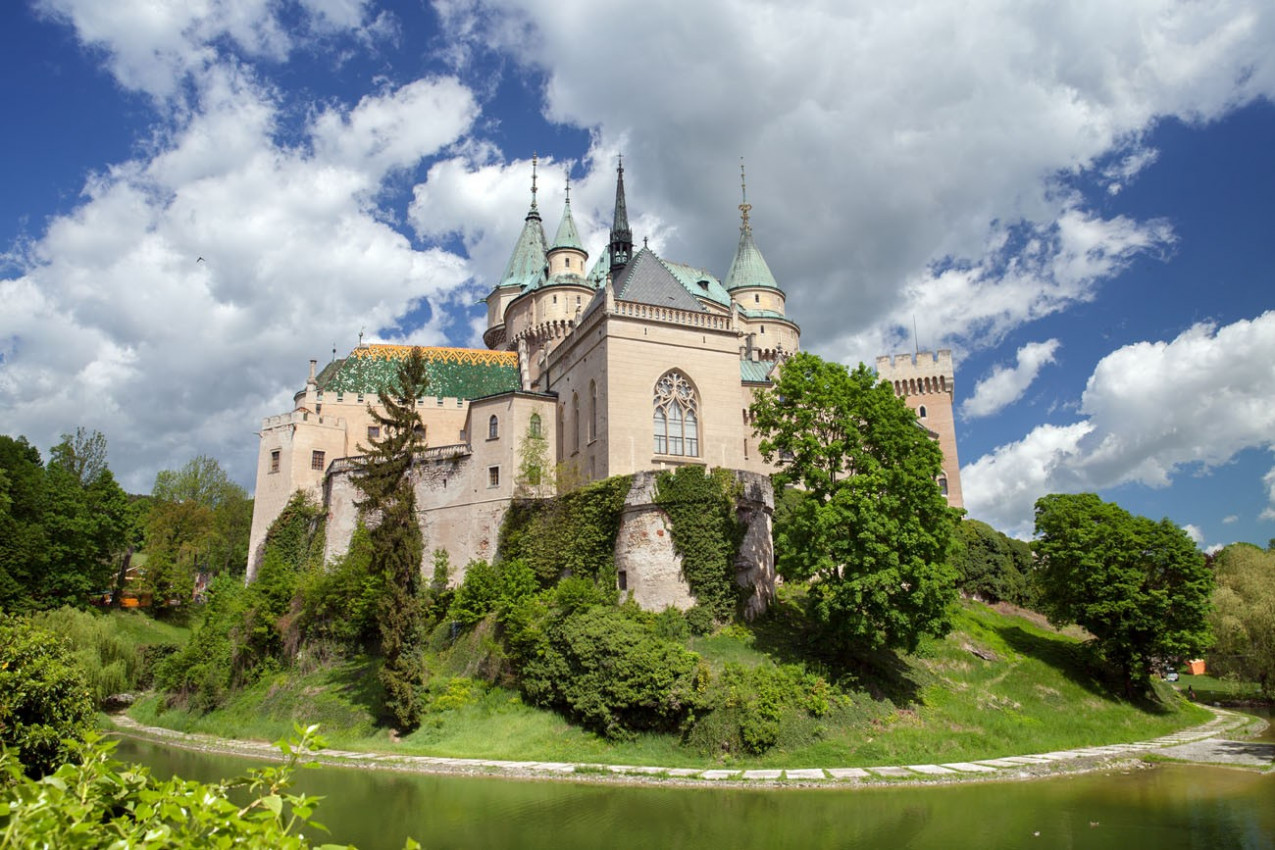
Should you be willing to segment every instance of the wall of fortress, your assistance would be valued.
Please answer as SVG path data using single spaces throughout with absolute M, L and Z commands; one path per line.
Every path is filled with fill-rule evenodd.
M 876 369 L 880 378 L 891 383 L 895 391 L 917 415 L 920 423 L 935 434 L 944 457 L 942 475 L 946 483 L 948 503 L 953 507 L 964 508 L 956 441 L 953 400 L 954 390 L 954 370 L 951 350 L 880 356 L 876 361 Z

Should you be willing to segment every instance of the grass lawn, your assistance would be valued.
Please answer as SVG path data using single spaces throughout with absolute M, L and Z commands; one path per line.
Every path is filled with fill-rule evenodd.
M 710 762 L 760 767 L 833 767 L 961 761 L 1147 739 L 1209 720 L 1210 713 L 1178 696 L 1167 683 L 1156 683 L 1156 699 L 1134 704 L 1122 699 L 1088 671 L 1080 642 L 1039 622 L 1039 618 L 1002 613 L 977 603 L 962 603 L 955 613 L 953 633 L 908 657 L 885 656 L 852 674 L 808 662 L 806 667 L 841 682 L 854 695 L 850 705 L 812 721 L 807 733 L 758 757 L 724 754 L 710 758 L 682 746 L 676 736 L 644 735 L 627 742 L 610 742 L 572 726 L 556 714 L 524 705 L 516 692 L 440 672 L 433 681 L 431 708 L 419 730 L 396 740 L 373 720 L 381 698 L 374 662 L 351 662 L 305 675 L 279 672 L 237 695 L 229 705 L 206 716 L 163 707 L 158 697 L 142 701 L 130 712 L 139 722 L 228 737 L 274 740 L 290 734 L 294 723 L 319 723 L 330 743 L 338 748 L 459 757 L 701 767 Z M 791 625 L 792 602 L 754 628 L 730 627 L 711 637 L 691 639 L 689 646 L 719 671 L 727 662 L 750 666 L 785 663 L 815 654 Z
M 1195 692 L 1196 700 L 1202 702 L 1217 702 L 1263 700 L 1258 683 L 1216 678 L 1206 675 L 1197 675 L 1181 674 L 1179 680 L 1174 687 L 1185 696 L 1190 688 Z

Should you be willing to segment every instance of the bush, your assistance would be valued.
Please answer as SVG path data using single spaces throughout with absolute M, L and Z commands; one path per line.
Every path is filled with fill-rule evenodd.
M 33 625 L 29 620 L 0 614 L 0 745 L 15 752 L 27 775 L 37 777 L 50 773 L 69 757 L 66 741 L 81 739 L 90 730 L 94 715 L 94 704 L 88 684 L 75 664 L 67 642 L 60 636 Z
M 584 577 L 611 587 L 615 584 L 614 550 L 623 507 L 631 482 L 630 476 L 617 476 L 564 493 L 552 499 L 516 500 L 507 513 L 501 528 L 498 550 L 505 559 L 523 559 L 531 568 L 542 587 L 548 587 L 564 576 Z
M 311 820 L 318 798 L 288 793 L 294 773 L 304 757 L 323 745 L 313 726 L 300 732 L 299 740 L 277 743 L 286 758 L 284 765 L 251 770 L 242 778 L 210 784 L 180 779 L 158 780 L 144 767 L 123 764 L 110 758 L 116 744 L 92 736 L 87 744 L 77 747 L 78 763 L 62 765 L 53 776 L 38 781 L 22 778 L 9 753 L 0 753 L 0 834 L 6 847 L 96 848 L 101 847 L 248 847 L 296 850 L 314 846 L 302 833 L 324 828 Z M 410 838 L 405 847 L 420 848 Z
M 66 638 L 72 650 L 73 660 L 83 673 L 90 688 L 95 705 L 100 705 L 111 695 L 138 687 L 142 664 L 139 650 L 122 637 L 111 618 L 94 612 L 64 607 L 53 611 L 31 615 L 31 623 Z
M 594 606 L 567 613 L 550 613 L 536 654 L 524 658 L 520 672 L 523 695 L 534 704 L 559 708 L 586 727 L 610 738 L 623 739 L 640 730 L 671 731 L 678 728 L 694 705 L 699 657 L 679 644 L 657 636 L 650 617 L 634 609 Z

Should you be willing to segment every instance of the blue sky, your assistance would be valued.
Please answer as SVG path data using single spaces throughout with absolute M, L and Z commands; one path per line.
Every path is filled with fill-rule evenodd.
M 0 7 L 0 106 L 9 117 L 0 147 L 0 428 L 47 448 L 78 425 L 107 434 L 113 468 L 129 490 L 148 492 L 156 472 L 207 452 L 250 488 L 260 418 L 288 409 L 310 360 L 346 352 L 359 339 L 479 346 L 483 314 L 475 305 L 502 270 L 526 211 L 531 153 L 541 155 L 541 208 L 554 228 L 569 172 L 576 219 L 592 252 L 601 246 L 612 197 L 616 154 L 624 153 L 633 231 L 665 256 L 725 274 L 738 233 L 738 161 L 746 158 L 755 237 L 782 286 L 807 350 L 851 363 L 914 348 L 952 348 L 957 358 L 958 444 L 970 514 L 1020 536 L 1030 532 L 1033 500 L 1049 492 L 1095 490 L 1140 514 L 1171 517 L 1205 546 L 1275 537 L 1275 315 L 1271 293 L 1275 268 L 1275 9 L 1257 0 L 1040 4 L 932 1 L 780 4 L 759 1 L 508 0 L 377 3 L 370 0 L 20 1 Z

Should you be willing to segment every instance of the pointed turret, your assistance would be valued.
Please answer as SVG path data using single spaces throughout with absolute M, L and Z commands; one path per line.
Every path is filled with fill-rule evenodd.
M 523 292 L 540 286 L 547 274 L 546 240 L 537 204 L 536 169 L 538 158 L 533 154 L 532 195 L 531 203 L 524 220 L 524 226 L 502 276 L 486 300 L 488 311 L 488 328 L 484 335 L 484 342 L 491 348 L 501 348 L 506 344 L 505 323 L 505 311 L 509 304 Z
M 566 186 L 566 197 L 562 219 L 556 233 L 551 249 L 555 251 L 566 248 L 584 252 L 584 248 L 582 244 L 571 212 L 569 177 Z
M 746 199 L 746 182 L 744 178 L 744 167 L 741 162 L 741 180 L 742 202 L 739 206 L 741 213 L 740 240 L 729 270 L 724 282 L 726 289 L 732 292 L 740 288 L 759 287 L 773 289 L 780 289 L 764 258 L 754 242 L 749 217 L 751 206 Z
M 517 286 L 524 290 L 538 287 L 544 279 L 546 272 L 546 239 L 536 199 L 537 190 L 536 181 L 537 156 L 533 155 L 532 198 L 529 210 L 524 219 L 524 226 L 497 288 Z
M 552 245 L 547 254 L 549 279 L 549 283 L 582 283 L 586 273 L 587 253 L 583 247 L 571 212 L 569 178 L 566 187 L 566 198 L 563 215 Z
M 616 196 L 613 223 L 610 233 L 609 251 L 611 260 L 610 271 L 614 274 L 626 265 L 633 252 L 633 244 L 632 233 L 628 222 L 623 177 L 622 158 L 618 164 Z

